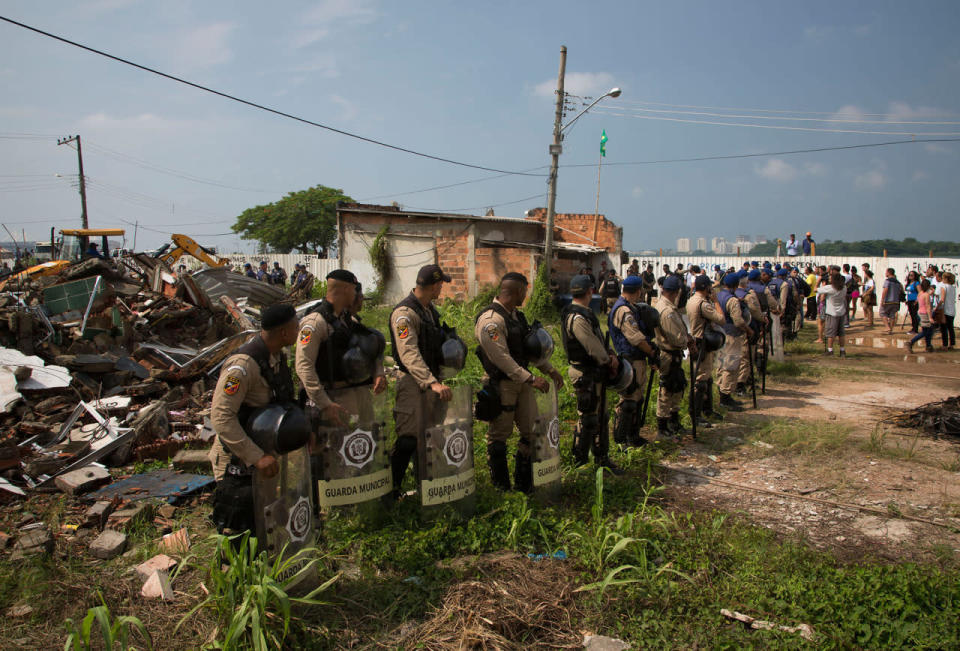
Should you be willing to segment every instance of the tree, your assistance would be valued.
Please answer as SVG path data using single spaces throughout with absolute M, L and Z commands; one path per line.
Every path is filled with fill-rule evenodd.
M 318 185 L 309 189 L 290 193 L 279 201 L 245 210 L 231 228 L 244 239 L 258 240 L 277 252 L 287 253 L 294 249 L 302 253 L 314 253 L 325 258 L 336 237 L 336 205 L 338 201 L 354 202 L 339 189 Z

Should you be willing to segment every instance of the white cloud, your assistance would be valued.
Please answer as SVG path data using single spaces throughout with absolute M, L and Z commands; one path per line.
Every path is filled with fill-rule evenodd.
M 817 162 L 809 162 L 804 164 L 804 171 L 808 174 L 814 176 L 821 176 L 825 174 L 829 170 L 825 164 Z
M 755 173 L 765 178 L 781 182 L 791 181 L 797 177 L 798 172 L 795 167 L 781 159 L 771 158 L 761 167 L 754 167 Z
M 635 186 L 632 190 L 632 195 L 634 198 L 638 198 L 642 196 L 644 194 L 644 190 L 643 188 L 639 186 Z
M 583 96 L 590 96 L 595 97 L 610 90 L 614 85 L 614 77 L 610 73 L 602 72 L 595 73 L 589 72 L 573 72 L 566 74 L 564 88 L 566 93 Z M 535 95 L 546 97 L 554 97 L 556 89 L 556 78 L 536 84 L 533 90 Z
M 237 26 L 230 22 L 217 22 L 183 32 L 174 38 L 174 45 L 172 49 L 180 65 L 194 68 L 220 65 L 231 61 L 233 57 L 233 52 L 228 43 L 231 34 Z
M 311 45 L 326 38 L 337 23 L 343 23 L 351 25 L 360 25 L 372 23 L 381 15 L 371 0 L 322 0 L 304 13 L 300 21 L 303 26 L 292 38 L 291 45 L 297 49 Z
M 896 101 L 889 104 L 887 121 L 910 120 L 926 120 L 938 118 L 949 117 L 951 113 L 942 109 L 932 107 L 920 106 L 914 107 L 905 102 Z
M 97 112 L 83 117 L 78 121 L 79 128 L 92 130 L 113 131 L 164 131 L 181 130 L 200 126 L 201 122 L 192 120 L 181 120 L 166 118 L 153 113 L 143 113 L 138 115 L 126 117 L 116 117 L 103 112 Z
M 339 77 L 340 73 L 336 58 L 330 54 L 318 54 L 291 69 L 293 72 L 316 74 L 324 78 L 334 78 Z
M 913 174 L 911 180 L 915 182 L 925 179 L 929 176 L 924 170 L 916 170 Z
M 819 42 L 832 35 L 835 31 L 835 27 L 831 26 L 809 26 L 804 29 L 803 34 L 806 39 Z
M 113 11 L 137 4 L 140 0 L 95 0 L 95 1 L 83 4 L 79 8 L 82 12 L 96 13 Z
M 878 190 L 884 187 L 888 180 L 884 173 L 878 170 L 872 170 L 859 175 L 855 179 L 855 185 L 858 189 L 865 190 Z
M 343 120 L 351 120 L 355 118 L 357 114 L 357 110 L 352 102 L 338 94 L 332 94 L 330 100 L 341 107 L 341 116 Z
M 865 111 L 854 105 L 844 105 L 832 116 L 835 119 L 859 121 L 866 119 Z
M 927 153 L 936 154 L 952 154 L 953 150 L 946 146 L 938 143 L 924 143 L 924 149 Z

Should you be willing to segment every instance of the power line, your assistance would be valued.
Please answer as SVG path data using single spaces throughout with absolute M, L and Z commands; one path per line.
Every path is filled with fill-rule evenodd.
M 386 194 L 356 200 L 360 203 L 384 198 L 401 196 L 426 192 L 431 191 L 445 189 L 470 184 L 512 176 L 512 174 L 501 174 L 493 176 L 487 176 L 469 180 L 443 185 L 430 187 L 417 190 Z M 527 172 L 539 169 L 544 169 L 549 166 L 538 166 L 523 171 Z
M 155 233 L 169 236 L 173 234 L 173 231 L 165 231 L 152 228 L 123 219 L 118 220 L 130 226 L 136 226 L 140 229 Z M 192 237 L 209 237 L 232 236 L 236 236 L 239 234 L 235 232 L 226 232 L 228 233 L 206 234 L 191 234 Z
M 776 156 L 867 148 L 912 144 L 951 142 L 959 142 L 960 138 L 931 138 L 927 139 L 917 139 L 825 147 L 757 153 L 707 156 L 683 158 L 625 162 L 617 162 L 605 163 L 605 165 L 613 165 L 626 166 L 660 164 L 720 160 Z M 562 165 L 563 168 L 596 167 L 596 163 Z
M 617 112 L 613 110 L 598 107 L 595 111 L 602 114 L 638 119 L 654 120 L 707 125 L 742 127 L 811 132 L 863 134 L 868 135 L 937 136 L 960 136 L 960 132 L 924 132 L 835 129 L 778 125 L 771 125 L 695 120 L 662 116 L 639 115 Z
M 783 114 L 810 115 L 836 115 L 838 111 L 810 111 L 786 109 L 773 109 L 730 107 L 698 105 L 676 104 L 638 100 L 623 100 L 617 102 L 621 104 L 629 105 L 634 104 L 639 105 L 660 106 L 687 109 L 697 109 L 730 111 Z M 891 117 L 896 115 L 889 113 L 863 113 L 863 117 Z
M 494 208 L 522 203 L 534 199 L 541 197 L 541 192 L 534 195 L 511 201 L 495 204 L 484 204 L 480 206 L 462 208 L 446 209 L 424 208 L 419 208 L 411 206 L 407 206 L 405 207 L 414 210 L 420 210 L 438 212 L 445 212 L 450 213 L 471 211 L 474 210 L 480 210 L 486 208 Z
M 365 142 L 412 155 L 454 165 L 498 173 L 526 176 L 544 176 L 537 174 L 531 174 L 488 167 L 459 161 L 425 153 L 363 136 L 307 119 L 214 89 L 105 52 L 0 15 L 1 20 L 28 30 L 87 51 L 194 88 L 255 108 L 322 129 Z
M 794 121 L 800 121 L 824 123 L 882 124 L 937 125 L 960 125 L 960 121 L 916 121 L 887 119 L 881 120 L 853 119 L 832 117 L 833 118 L 819 118 L 788 116 L 719 113 L 706 111 L 693 111 L 623 107 L 623 110 L 645 113 L 652 113 L 686 115 L 729 118 L 741 118 L 763 120 Z

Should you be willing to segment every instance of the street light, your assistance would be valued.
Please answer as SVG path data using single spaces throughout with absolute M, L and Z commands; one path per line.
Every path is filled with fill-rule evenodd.
M 607 97 L 619 97 L 622 91 L 619 87 L 615 87 L 603 95 L 599 97 L 564 126 L 562 124 L 564 97 L 564 83 L 566 56 L 566 46 L 562 46 L 558 82 L 553 143 L 548 150 L 551 156 L 551 166 L 549 178 L 549 185 L 544 256 L 545 273 L 548 282 L 552 264 L 553 236 L 555 214 L 556 192 L 556 183 L 558 171 L 559 156 L 562 152 L 562 146 L 563 132 L 594 106 Z

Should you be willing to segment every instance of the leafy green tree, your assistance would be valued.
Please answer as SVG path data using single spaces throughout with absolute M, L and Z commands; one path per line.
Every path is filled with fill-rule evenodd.
M 293 192 L 276 202 L 247 209 L 237 219 L 231 229 L 247 240 L 257 240 L 269 246 L 273 251 L 287 253 L 295 249 L 301 253 L 314 253 L 325 258 L 336 237 L 336 205 L 339 201 L 354 202 L 339 189 L 318 185 L 309 189 Z

